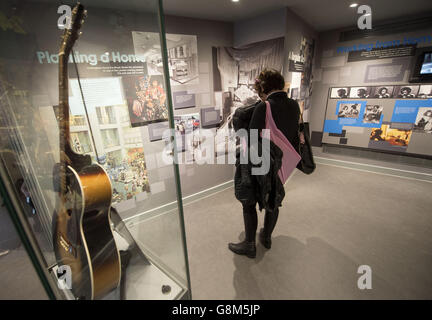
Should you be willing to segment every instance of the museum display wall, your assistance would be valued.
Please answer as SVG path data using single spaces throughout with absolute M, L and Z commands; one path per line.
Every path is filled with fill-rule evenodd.
M 193 137 L 191 144 L 177 145 L 177 151 L 182 160 L 178 167 L 180 179 L 176 180 L 174 167 L 164 161 L 167 144 L 161 133 L 168 128 L 167 88 L 165 83 L 157 15 L 153 12 L 131 11 L 129 7 L 119 9 L 88 6 L 89 18 L 84 21 L 83 34 L 75 45 L 69 68 L 70 137 L 72 149 L 77 153 L 88 155 L 106 170 L 112 185 L 112 205 L 145 256 L 145 269 L 137 262 L 129 267 L 132 277 L 138 281 L 128 293 L 129 298 L 145 298 L 158 292 L 158 283 L 169 282 L 173 291 L 163 297 L 167 299 L 182 297 L 188 289 L 187 264 L 177 208 L 177 183 L 181 184 L 182 196 L 187 196 L 220 186 L 230 186 L 235 168 L 232 164 L 197 164 L 193 151 L 200 148 L 201 139 L 196 133 L 201 129 L 207 129 L 218 135 L 230 131 L 227 118 L 237 107 L 255 102 L 258 98 L 251 87 L 261 68 L 270 67 L 283 71 L 287 81 L 286 89 L 290 95 L 297 92 L 295 97 L 306 111 L 310 106 L 304 102 L 310 95 L 310 76 L 316 35 L 312 29 L 288 9 L 233 23 L 227 23 L 171 16 L 165 16 L 166 40 L 174 126 L 178 134 L 177 141 L 185 143 L 188 133 Z M 51 222 L 57 199 L 52 169 L 59 160 L 59 139 L 60 113 L 58 89 L 59 30 L 49 22 L 58 20 L 57 5 L 42 3 L 26 3 L 12 10 L 18 10 L 19 24 L 1 35 L 9 45 L 0 49 L 2 72 L 10 84 L 17 86 L 10 100 L 5 101 L 8 109 L 1 115 L 10 128 L 17 122 L 17 137 L 26 155 L 22 160 L 23 167 L 28 167 L 26 183 L 30 188 L 28 199 L 34 202 L 33 212 L 37 212 L 30 222 L 47 264 L 54 265 L 56 260 L 52 250 Z M 142 113 L 141 101 L 150 99 L 155 107 L 153 113 Z M 226 157 L 226 145 L 215 151 L 215 157 Z M 153 286 L 147 288 L 141 287 L 147 279 L 152 279 Z M 309 77 L 299 77 L 298 69 L 307 70 Z M 1 155 L 12 164 L 13 152 Z M 256 25 L 257 20 L 266 22 L 264 29 Z M 222 51 L 229 53 L 224 61 L 218 53 Z M 233 66 L 234 73 L 227 75 L 220 71 L 229 70 Z M 10 173 L 16 181 L 20 175 L 18 171 Z M 11 8 L 5 3 L 1 9 L 8 13 Z M 3 143 L 6 147 L 10 142 L 5 134 Z M 251 50 L 239 55 L 246 46 Z M 233 53 L 236 60 L 230 60 Z
M 323 143 L 331 145 L 346 146 L 395 154 L 402 154 L 420 157 L 432 157 L 432 135 L 427 123 L 432 115 L 432 82 L 411 81 L 420 51 L 432 46 L 431 29 L 423 27 L 417 30 L 403 33 L 395 33 L 388 30 L 385 35 L 372 35 L 367 38 L 359 38 L 349 41 L 339 41 L 341 35 L 346 29 L 321 33 L 319 38 L 313 72 L 313 91 L 310 123 L 313 145 L 319 146 Z
M 34 263 L 47 278 L 56 281 L 57 270 L 66 265 L 71 265 L 75 291 L 60 291 L 58 298 L 113 299 L 180 299 L 190 297 L 189 277 L 181 202 L 176 202 L 181 195 L 175 165 L 161 160 L 166 144 L 149 142 L 148 125 L 168 121 L 170 107 L 167 103 L 168 90 L 165 80 L 182 82 L 198 75 L 196 35 L 166 35 L 171 54 L 170 73 L 166 73 L 162 56 L 163 45 L 158 1 L 148 0 L 142 9 L 130 11 L 119 2 L 110 8 L 87 6 L 88 15 L 78 19 L 73 28 L 65 34 L 61 28 L 67 19 L 62 20 L 60 3 L 15 2 L 7 1 L 0 3 L 0 10 L 5 28 L 1 28 L 0 67 L 1 83 L 0 106 L 0 123 L 1 190 L 4 197 L 8 196 L 8 210 L 30 243 L 26 249 L 35 251 Z M 87 196 L 93 187 L 77 185 L 70 172 L 74 168 L 82 175 L 96 176 L 97 194 L 107 202 L 100 211 L 96 211 L 93 203 L 98 197 Z M 103 219 L 103 223 L 95 223 L 88 231 L 86 223 L 78 229 L 77 224 L 92 218 Z M 92 286 L 99 288 L 98 293 L 89 289 L 91 281 L 75 282 L 88 277 L 102 281 Z M 59 170 L 58 162 L 77 165 L 64 174 Z M 79 206 L 85 203 L 92 211 L 81 220 Z M 106 259 L 107 264 L 83 259 L 91 254 L 96 259 Z M 88 271 L 93 270 L 106 268 L 104 277 L 99 277 L 100 273 Z M 131 255 L 129 263 L 123 260 L 122 251 Z M 62 210 L 59 206 L 68 202 L 73 209 Z M 100 230 L 90 229 L 101 225 L 106 232 L 101 236 Z M 62 53 L 68 52 L 68 59 L 62 64 Z M 70 134 L 66 134 L 65 122 L 69 124 Z M 81 170 L 98 170 L 98 174 Z M 51 288 L 57 291 L 55 281 Z

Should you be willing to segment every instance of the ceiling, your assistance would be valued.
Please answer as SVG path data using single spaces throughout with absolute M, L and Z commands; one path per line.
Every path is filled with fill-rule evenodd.
M 162 0 L 165 14 L 211 20 L 234 22 L 255 17 L 275 10 L 279 10 L 288 7 L 316 30 L 323 31 L 356 26 L 359 15 L 356 8 L 350 8 L 349 5 L 353 2 L 370 5 L 372 9 L 373 24 L 382 21 L 427 13 L 432 14 L 432 0 L 240 0 L 236 3 L 229 0 Z M 157 0 L 81 0 L 85 5 L 103 8 L 153 12 L 157 12 Z M 25 0 L 32 2 L 46 2 L 73 3 L 78 0 Z M 22 0 L 9 0 L 14 3 Z
M 249 18 L 255 17 L 268 12 L 288 7 L 299 16 L 318 31 L 322 31 L 353 26 L 357 26 L 357 20 L 360 15 L 356 13 L 357 9 L 348 7 L 353 2 L 370 5 L 372 9 L 372 21 L 375 22 L 407 16 L 412 16 L 426 12 L 432 12 L 432 0 L 321 0 L 240 0 L 236 3 L 229 0 L 163 0 L 165 14 L 205 19 L 225 21 L 233 22 Z

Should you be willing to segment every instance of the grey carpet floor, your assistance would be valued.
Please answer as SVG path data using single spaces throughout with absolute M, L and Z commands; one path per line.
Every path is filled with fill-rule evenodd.
M 0 300 L 42 300 L 49 299 L 31 262 L 24 248 L 22 247 L 12 250 L 10 250 L 8 254 L 0 257 Z
M 286 196 L 274 234 L 272 250 L 267 250 L 258 244 L 257 259 L 251 259 L 233 254 L 227 247 L 228 242 L 235 242 L 244 239 L 241 205 L 234 197 L 232 188 L 184 206 L 185 220 L 193 299 L 432 299 L 432 183 L 376 174 L 327 165 L 318 165 L 316 172 L 309 176 L 296 172 L 286 185 Z M 0 299 L 45 299 L 46 295 L 24 251 L 20 248 L 0 258 Z M 157 230 L 163 230 L 158 238 L 151 232 L 142 232 L 158 239 L 155 252 L 166 258 L 168 265 L 178 265 L 175 271 L 181 274 L 184 268 L 177 216 L 173 213 L 148 225 Z M 357 288 L 358 267 L 367 264 L 372 270 L 372 290 L 361 290 Z M 259 212 L 259 225 L 262 226 L 263 214 Z M 167 243 L 168 234 L 177 240 Z M 175 241 L 177 246 L 168 245 Z
M 235 242 L 244 239 L 241 205 L 234 197 L 232 188 L 195 203 L 185 206 L 185 220 L 193 299 L 432 299 L 432 183 L 418 181 L 325 165 L 318 165 L 317 169 L 310 177 L 297 171 L 286 185 L 286 195 L 273 236 L 273 247 L 268 251 L 258 243 L 256 260 L 233 254 L 227 247 L 228 242 Z M 372 290 L 360 290 L 356 284 L 360 276 L 357 272 L 360 265 L 369 265 L 372 271 Z M 263 222 L 263 213 L 259 213 L 259 229 Z

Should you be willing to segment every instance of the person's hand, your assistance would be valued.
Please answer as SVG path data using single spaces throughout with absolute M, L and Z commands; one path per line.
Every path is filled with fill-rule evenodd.
M 304 132 L 300 132 L 299 136 L 300 140 L 300 142 L 301 144 L 305 144 L 305 141 Z

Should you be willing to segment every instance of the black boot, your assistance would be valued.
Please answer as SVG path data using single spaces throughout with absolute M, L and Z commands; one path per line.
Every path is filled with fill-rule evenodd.
M 264 232 L 264 230 L 262 227 L 259 234 L 259 239 L 261 243 L 265 248 L 270 249 L 272 244 L 271 237 L 267 237 Z
M 237 244 L 231 243 L 230 242 L 228 246 L 231 251 L 232 251 L 237 254 L 241 255 L 245 255 L 250 258 L 255 258 L 256 256 L 256 246 L 254 241 L 250 242 L 249 242 L 245 240 Z
M 264 223 L 264 228 L 261 229 L 259 235 L 259 239 L 261 243 L 265 248 L 270 249 L 272 244 L 271 237 L 271 235 L 275 227 L 277 220 L 278 220 L 279 210 L 277 207 L 276 209 L 272 211 L 267 211 L 266 209 Z

